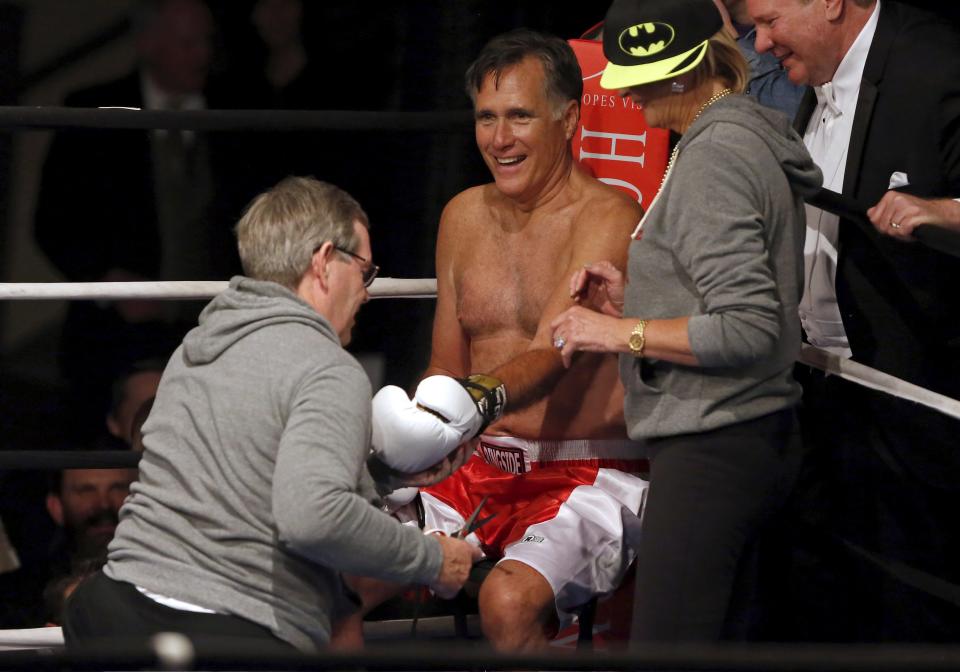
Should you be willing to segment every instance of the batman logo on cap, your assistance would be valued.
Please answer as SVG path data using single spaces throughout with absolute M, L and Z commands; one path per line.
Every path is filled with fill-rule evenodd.
M 652 56 L 664 50 L 673 42 L 675 35 L 673 27 L 668 24 L 659 22 L 645 22 L 630 26 L 620 33 L 618 40 L 621 50 L 632 57 L 647 57 Z

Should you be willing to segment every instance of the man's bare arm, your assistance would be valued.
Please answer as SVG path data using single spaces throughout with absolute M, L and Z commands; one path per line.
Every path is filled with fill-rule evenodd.
M 458 319 L 456 306 L 457 302 L 453 276 L 453 258 L 459 233 L 456 219 L 459 208 L 457 200 L 450 202 L 442 213 L 438 234 L 436 253 L 437 295 L 432 337 L 431 356 L 429 364 L 424 376 L 439 374 L 457 377 L 464 377 L 470 373 L 469 340 Z
M 621 270 L 625 270 L 630 234 L 643 214 L 638 204 L 619 199 L 608 201 L 605 208 L 587 208 L 591 222 L 578 222 L 569 265 L 540 316 L 537 333 L 526 351 L 488 373 L 503 383 L 507 391 L 507 412 L 519 411 L 547 395 L 565 371 L 562 356 L 553 344 L 551 321 L 574 304 L 570 294 L 567 280 L 575 270 L 590 262 L 608 260 Z

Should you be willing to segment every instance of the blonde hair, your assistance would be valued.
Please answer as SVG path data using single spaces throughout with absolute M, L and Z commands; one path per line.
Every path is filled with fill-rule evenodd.
M 691 79 L 691 88 L 695 89 L 709 80 L 717 79 L 723 82 L 725 86 L 737 93 L 745 93 L 750 77 L 749 66 L 738 45 L 725 29 L 721 30 L 710 37 L 708 47 L 703 59 L 695 68 L 688 73 Z
M 354 229 L 355 220 L 369 229 L 369 222 L 366 214 L 354 198 L 338 187 L 309 177 L 288 177 L 271 189 L 257 196 L 248 206 L 235 228 L 242 266 L 245 274 L 255 279 L 272 281 L 294 290 L 310 266 L 314 251 L 325 242 L 330 241 L 337 247 L 354 252 L 358 242 Z

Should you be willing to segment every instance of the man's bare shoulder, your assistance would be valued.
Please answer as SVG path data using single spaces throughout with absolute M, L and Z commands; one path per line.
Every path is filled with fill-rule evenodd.
M 625 230 L 629 235 L 643 216 L 643 210 L 637 201 L 620 189 L 606 184 L 597 179 L 584 174 L 583 193 L 583 204 L 579 211 L 577 222 L 578 228 L 585 226 L 595 229 L 599 227 L 621 229 Z
M 443 214 L 444 218 L 458 220 L 488 213 L 496 208 L 498 203 L 502 198 L 497 191 L 494 184 L 490 183 L 469 188 L 456 195 L 446 204 Z

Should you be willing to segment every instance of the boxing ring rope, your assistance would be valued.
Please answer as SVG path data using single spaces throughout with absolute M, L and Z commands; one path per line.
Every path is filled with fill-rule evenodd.
M 138 299 L 174 300 L 192 300 L 209 299 L 227 288 L 229 281 L 144 281 L 140 282 L 7 283 L 0 283 L 0 300 L 115 300 Z M 371 298 L 434 298 L 436 294 L 436 279 L 425 279 L 376 278 L 368 291 Z

